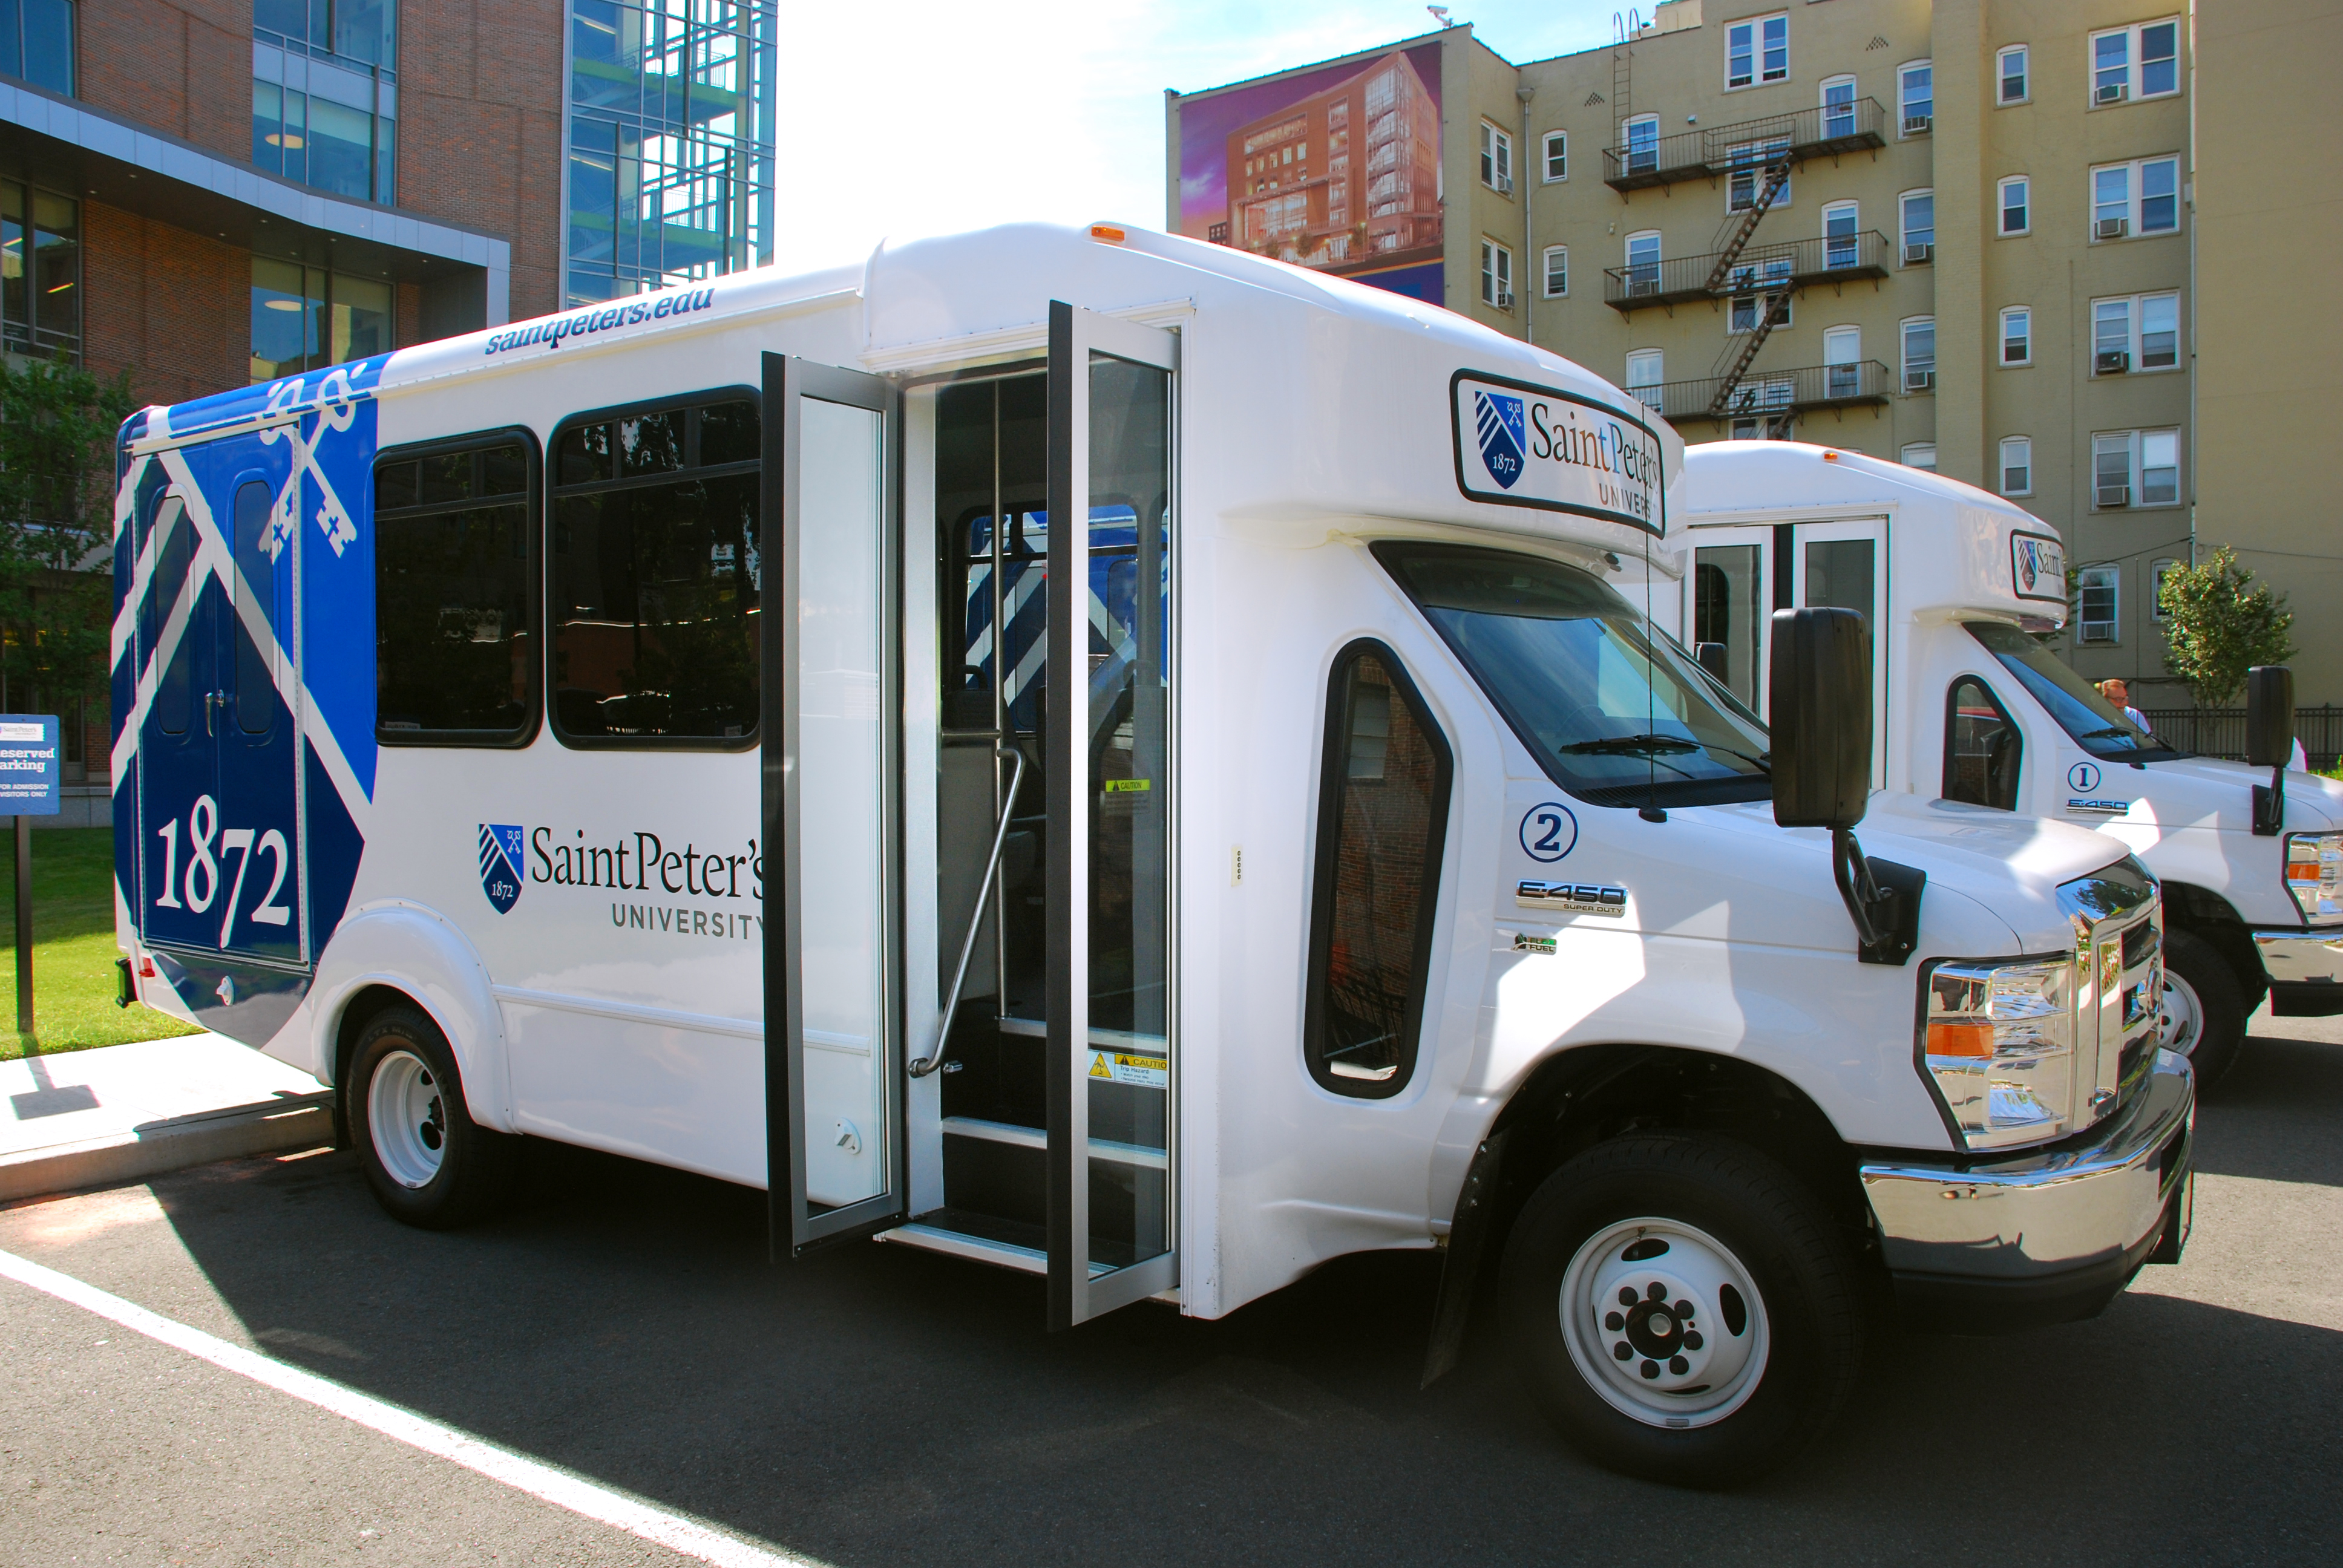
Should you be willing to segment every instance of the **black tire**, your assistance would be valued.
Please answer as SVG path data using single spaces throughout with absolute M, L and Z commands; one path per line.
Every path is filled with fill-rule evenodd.
M 1694 1134 L 1636 1135 L 1600 1144 L 1553 1171 L 1526 1202 L 1507 1241 L 1501 1283 L 1510 1337 L 1534 1398 L 1562 1435 L 1593 1462 L 1652 1482 L 1714 1488 L 1746 1482 L 1796 1458 L 1831 1425 L 1850 1392 L 1860 1363 L 1864 1323 L 1855 1267 L 1826 1217 L 1793 1176 L 1756 1151 L 1723 1138 Z M 1624 1359 L 1607 1394 L 1599 1372 L 1583 1371 L 1565 1337 L 1564 1292 L 1608 1274 L 1570 1272 L 1582 1249 L 1610 1235 L 1589 1257 L 1612 1271 L 1662 1271 L 1652 1231 L 1614 1229 L 1636 1219 L 1663 1221 L 1720 1244 L 1760 1297 L 1756 1312 L 1727 1287 L 1714 1294 L 1715 1308 L 1683 1313 L 1673 1328 L 1684 1348 L 1711 1360 L 1688 1365 L 1694 1378 L 1723 1366 L 1734 1347 L 1725 1339 L 1710 1350 L 1690 1325 L 1704 1321 L 1709 1337 L 1755 1335 L 1735 1372 L 1681 1390 L 1691 1416 L 1664 1417 L 1653 1408 L 1673 1396 L 1657 1382 L 1639 1394 Z M 1669 1317 L 1665 1310 L 1635 1318 L 1640 1309 L 1673 1305 L 1653 1279 L 1652 1301 L 1634 1300 L 1624 1331 L 1615 1326 L 1616 1312 L 1586 1325 L 1585 1335 L 1602 1342 Z M 1644 1379 L 1688 1370 L 1684 1361 L 1639 1362 Z M 1695 1239 L 1678 1256 L 1691 1264 L 1704 1255 Z M 1706 1423 L 1670 1427 L 1666 1419 Z M 1651 1261 L 1626 1263 L 1641 1251 Z
M 2164 940 L 2164 958 L 2167 984 L 2177 979 L 2194 998 L 2197 1024 L 2194 1039 L 2175 1047 L 2190 1060 L 2199 1094 L 2209 1090 L 2233 1068 L 2242 1047 L 2247 1015 L 2243 992 L 2228 962 L 2210 945 L 2188 931 L 2167 930 Z
M 479 1127 L 468 1115 L 454 1056 L 439 1029 L 417 1009 L 396 1005 L 376 1015 L 367 1025 L 353 1050 L 345 1095 L 345 1118 L 370 1187 L 382 1207 L 397 1220 L 423 1229 L 450 1229 L 478 1220 L 504 1202 L 513 1184 L 521 1140 Z

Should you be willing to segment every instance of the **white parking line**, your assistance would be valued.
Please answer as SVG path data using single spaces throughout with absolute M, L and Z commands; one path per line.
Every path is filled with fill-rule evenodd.
M 453 1462 L 558 1507 L 721 1568 L 826 1568 L 816 1560 L 790 1555 L 745 1542 L 579 1478 L 156 1313 L 58 1271 L 0 1250 L 0 1274 L 210 1362 L 337 1414 L 387 1436 Z

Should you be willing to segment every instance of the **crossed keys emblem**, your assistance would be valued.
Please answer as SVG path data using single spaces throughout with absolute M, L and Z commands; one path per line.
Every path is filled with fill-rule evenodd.
M 355 521 L 317 457 L 329 432 L 347 432 L 356 424 L 357 399 L 350 391 L 347 366 L 329 369 L 317 385 L 315 407 L 305 435 L 303 419 L 261 430 L 258 437 L 265 446 L 290 442 L 292 457 L 288 477 L 274 500 L 264 544 L 273 563 L 290 542 L 299 521 L 303 475 L 313 477 L 323 498 L 314 518 L 337 557 L 358 536 Z M 282 383 L 268 393 L 267 414 L 274 415 L 301 404 L 306 384 L 298 378 Z

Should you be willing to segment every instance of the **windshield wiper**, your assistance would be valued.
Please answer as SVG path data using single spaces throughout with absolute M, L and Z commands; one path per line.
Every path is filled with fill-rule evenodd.
M 2128 727 L 2105 727 L 2081 732 L 2075 737 L 2079 740 L 2099 738 L 2132 739 L 2136 732 Z
M 1653 734 L 1604 738 L 1574 743 L 1558 748 L 1559 752 L 1566 754 L 1646 754 L 1694 751 L 1704 749 L 1698 742 L 1679 737 Z

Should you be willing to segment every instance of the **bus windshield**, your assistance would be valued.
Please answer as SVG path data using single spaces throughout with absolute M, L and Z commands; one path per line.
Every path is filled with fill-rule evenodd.
M 1768 732 L 1761 723 L 1721 700 L 1715 684 L 1672 641 L 1654 636 L 1626 599 L 1591 573 L 1544 558 L 1472 547 L 1385 541 L 1373 551 L 1427 617 L 1554 781 L 1576 798 L 1598 806 L 1687 805 L 1768 799 L 1771 794 Z
M 1970 634 L 1998 659 L 2078 745 L 2099 759 L 2124 762 L 2169 759 L 2184 754 L 2137 724 L 2098 694 L 2097 689 L 2029 635 L 2004 622 L 1964 622 Z

